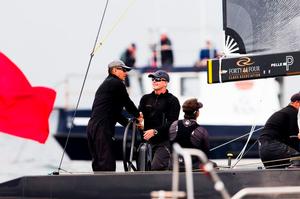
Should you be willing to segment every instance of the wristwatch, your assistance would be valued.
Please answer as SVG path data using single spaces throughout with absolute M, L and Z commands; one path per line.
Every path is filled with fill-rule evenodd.
M 158 133 L 158 132 L 155 128 L 154 130 L 154 135 L 157 135 Z

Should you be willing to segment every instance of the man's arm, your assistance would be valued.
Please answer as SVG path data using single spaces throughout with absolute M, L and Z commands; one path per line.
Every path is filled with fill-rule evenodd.
M 137 108 L 130 98 L 127 92 L 126 88 L 124 84 L 123 83 L 120 87 L 119 91 L 121 95 L 121 99 L 119 100 L 124 100 L 124 105 L 126 110 L 135 117 L 138 118 L 139 116 L 139 112 Z
M 118 114 L 117 121 L 118 123 L 125 127 L 126 127 L 129 121 L 124 115 L 120 114 L 119 116 Z
M 300 112 L 298 108 L 298 116 L 297 114 L 298 122 L 298 138 L 300 141 Z

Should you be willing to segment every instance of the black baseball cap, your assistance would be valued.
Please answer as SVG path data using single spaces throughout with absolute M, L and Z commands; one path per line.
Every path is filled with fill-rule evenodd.
M 163 70 L 159 70 L 154 73 L 148 75 L 148 77 L 153 78 L 162 78 L 166 80 L 168 83 L 170 80 L 169 76 L 167 72 Z

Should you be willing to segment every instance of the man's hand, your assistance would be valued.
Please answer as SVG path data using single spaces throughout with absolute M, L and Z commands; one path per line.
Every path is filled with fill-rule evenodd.
M 147 139 L 147 141 L 155 135 L 156 130 L 154 129 L 150 129 L 146 131 L 144 131 L 144 136 L 143 136 L 146 141 Z
M 298 139 L 300 139 L 300 131 L 298 134 Z
M 141 111 L 140 114 L 138 118 L 137 117 L 138 123 L 137 125 L 138 129 L 143 130 L 144 128 L 144 121 L 143 114 Z

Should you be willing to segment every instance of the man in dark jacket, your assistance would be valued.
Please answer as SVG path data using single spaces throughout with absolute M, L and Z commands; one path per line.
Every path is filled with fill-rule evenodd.
M 164 70 L 159 70 L 154 73 L 147 76 L 152 78 L 152 86 L 154 91 L 152 93 L 144 95 L 140 100 L 139 109 L 143 114 L 144 120 L 144 131 L 143 138 L 151 144 L 153 157 L 151 164 L 151 170 L 164 170 L 169 169 L 170 154 L 170 145 L 168 135 L 168 131 L 170 126 L 174 121 L 178 119 L 180 108 L 179 100 L 175 96 L 168 92 L 167 87 L 168 82 L 170 81 L 169 76 Z
M 290 162 L 289 158 L 299 155 L 299 143 L 297 137 L 299 132 L 299 128 L 297 122 L 297 116 L 300 105 L 300 93 L 296 93 L 291 97 L 291 101 L 289 105 L 282 109 L 274 113 L 267 121 L 261 134 L 259 138 L 259 151 L 261 159 L 263 163 L 266 168 L 283 168 L 289 166 Z
M 127 118 L 122 115 L 123 108 L 125 107 L 128 112 L 138 119 L 139 115 L 139 111 L 129 97 L 124 82 L 130 67 L 126 66 L 121 60 L 112 61 L 108 66 L 108 76 L 100 86 L 96 93 L 92 108 L 92 113 L 87 128 L 88 143 L 92 159 L 92 165 L 93 171 L 115 171 L 116 167 L 115 156 L 113 152 L 113 139 L 115 131 L 115 126 L 118 121 L 122 126 L 126 126 L 128 122 Z

